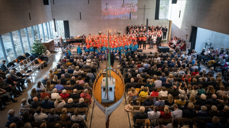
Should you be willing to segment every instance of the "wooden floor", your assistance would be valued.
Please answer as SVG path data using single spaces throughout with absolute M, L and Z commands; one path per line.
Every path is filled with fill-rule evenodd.
M 120 77 L 123 77 L 119 75 L 115 72 L 111 70 L 111 75 L 115 80 L 115 100 L 114 104 L 116 102 L 120 100 L 122 97 L 124 93 L 124 82 L 122 78 Z M 98 81 L 95 81 L 93 89 L 93 94 L 96 100 L 97 100 L 100 104 L 102 99 L 101 94 L 101 88 L 102 78 L 104 78 L 102 74 L 97 80 Z M 108 107 L 114 103 L 107 103 L 105 104 L 101 104 L 105 107 Z

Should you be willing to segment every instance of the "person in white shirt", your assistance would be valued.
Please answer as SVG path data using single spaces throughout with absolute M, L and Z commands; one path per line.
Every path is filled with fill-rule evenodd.
M 167 97 L 168 95 L 168 90 L 167 92 L 166 87 L 162 87 L 162 89 L 163 90 L 159 91 L 159 95 L 163 97 Z
M 159 79 L 158 77 L 156 81 L 154 81 L 155 88 L 161 88 L 162 86 L 162 81 L 160 80 Z
M 45 122 L 48 116 L 44 113 L 43 114 L 42 110 L 40 106 L 36 109 L 36 113 L 34 114 L 34 118 L 35 122 L 39 122 L 37 123 L 41 122 Z
M 173 105 L 174 109 L 174 110 L 171 115 L 172 115 L 172 118 L 182 118 L 183 112 L 183 111 L 179 109 L 177 104 L 175 104 Z
M 51 99 L 57 99 L 59 97 L 59 93 L 57 93 L 57 89 L 55 87 L 52 91 L 54 92 L 52 93 L 51 94 Z
M 150 120 L 154 119 L 158 119 L 160 116 L 160 112 L 158 111 L 158 107 L 156 106 L 154 106 L 153 111 L 150 107 L 149 110 L 147 113 Z

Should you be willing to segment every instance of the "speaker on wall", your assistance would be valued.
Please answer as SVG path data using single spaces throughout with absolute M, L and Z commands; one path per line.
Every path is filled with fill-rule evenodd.
M 176 4 L 177 2 L 177 0 L 172 0 L 172 4 Z
M 43 4 L 45 5 L 49 5 L 49 0 L 43 0 Z

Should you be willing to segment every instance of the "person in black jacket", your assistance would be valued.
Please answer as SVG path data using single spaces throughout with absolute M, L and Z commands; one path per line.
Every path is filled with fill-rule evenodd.
M 39 102 L 37 97 L 34 97 L 32 103 L 31 104 L 31 108 L 36 109 L 40 106 L 41 106 L 41 103 Z
M 80 90 L 84 90 L 84 89 L 80 84 L 79 86 L 79 81 L 77 79 L 76 84 L 73 88 L 74 89 Z
M 74 89 L 72 94 L 71 92 L 69 98 L 78 99 L 80 98 L 80 96 L 77 92 L 77 89 Z
M 75 107 L 80 108 L 88 107 L 88 105 L 84 103 L 84 98 L 80 98 L 79 101 L 80 102 L 76 104 Z
M 71 108 L 75 107 L 75 105 L 72 98 L 69 98 L 67 103 L 65 105 L 66 108 Z
M 183 116 L 181 117 L 186 118 L 194 118 L 196 115 L 196 110 L 195 112 L 193 103 L 188 103 L 187 109 L 188 107 L 188 109 L 183 111 Z
M 137 119 L 147 119 L 148 117 L 146 113 L 145 112 L 145 107 L 143 106 L 142 105 L 139 109 L 140 112 L 135 113 L 135 116 L 134 114 L 133 119 L 134 123 L 135 123 Z

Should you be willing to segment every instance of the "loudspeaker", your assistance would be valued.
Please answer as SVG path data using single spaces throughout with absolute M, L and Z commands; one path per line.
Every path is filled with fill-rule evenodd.
M 164 47 L 160 46 L 158 47 L 158 51 L 159 53 L 163 52 L 164 53 L 169 52 L 169 47 Z
M 43 4 L 45 5 L 49 5 L 49 0 L 43 0 Z
M 65 34 L 65 38 L 70 38 L 70 32 L 69 25 L 69 21 L 64 21 L 64 28 Z
M 146 20 L 146 31 L 148 31 L 148 17 Z
M 172 4 L 176 4 L 177 2 L 177 0 L 172 0 Z

